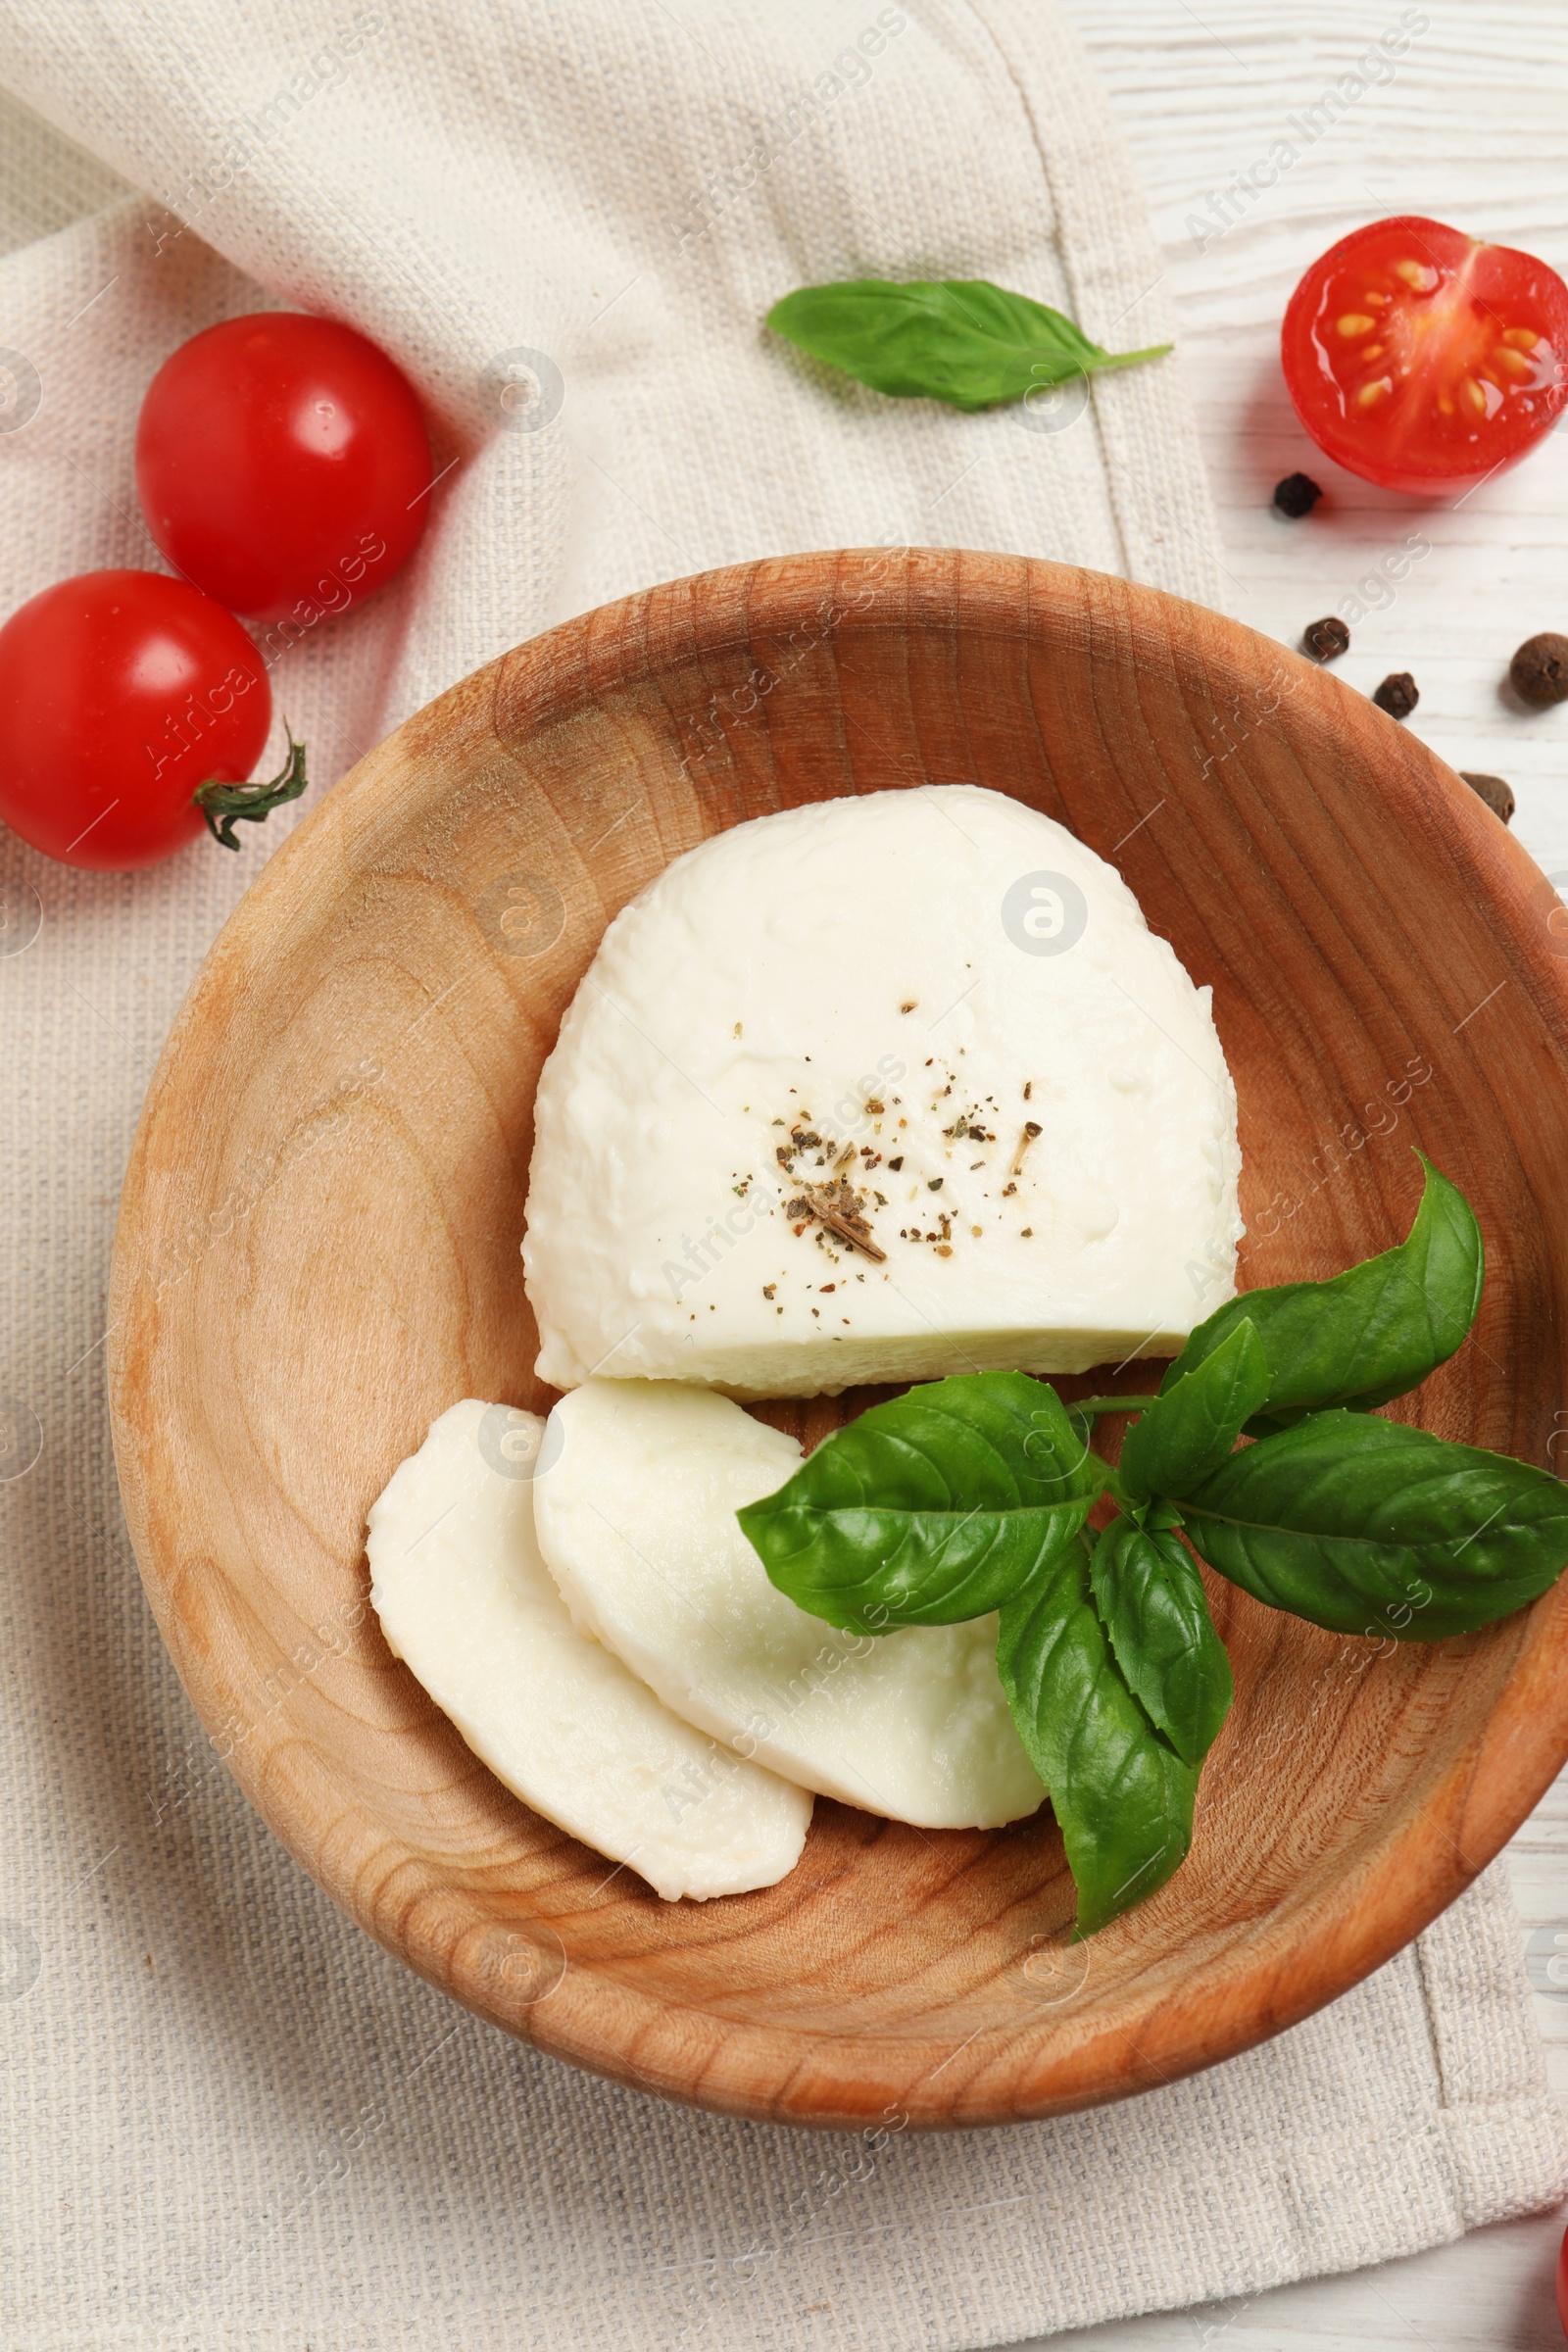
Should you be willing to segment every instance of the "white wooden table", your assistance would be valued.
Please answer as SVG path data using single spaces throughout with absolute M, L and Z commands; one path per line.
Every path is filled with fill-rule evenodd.
M 1427 20 L 1388 82 L 1352 99 L 1309 145 L 1291 125 L 1401 16 L 1402 1 L 1315 0 L 1292 10 L 1273 0 L 1067 0 L 1124 124 L 1163 252 L 1222 525 L 1235 612 L 1285 642 L 1354 595 L 1368 610 L 1337 673 L 1368 693 L 1389 670 L 1410 670 L 1422 694 L 1411 727 L 1456 767 L 1504 775 L 1519 796 L 1514 832 L 1568 893 L 1568 709 L 1527 714 L 1502 683 L 1514 645 L 1543 628 L 1568 632 L 1568 422 L 1521 468 L 1499 476 L 1456 506 L 1410 501 L 1355 481 L 1322 459 L 1295 420 L 1278 368 L 1277 329 L 1291 288 L 1309 262 L 1341 233 L 1381 213 L 1421 213 L 1535 253 L 1568 276 L 1568 12 L 1559 0 L 1424 0 L 1404 21 Z M 1229 2304 L 1111 2326 L 1053 2341 L 1065 2352 L 1144 2352 L 1200 2345 L 1235 2352 L 1354 2352 L 1393 2346 L 1562 2352 L 1550 2282 L 1564 2213 L 1489 2230 L 1418 2258 Z M 1514 1890 L 1527 1929 L 1568 1922 L 1568 1775 L 1510 1847 Z M 1219 230 L 1208 203 L 1283 138 L 1300 158 Z M 1553 2084 L 1568 2106 L 1568 1990 L 1536 1997 Z M 1300 467 L 1329 493 L 1309 518 L 1290 524 L 1270 510 L 1274 482 Z M 1429 549 L 1396 581 L 1386 565 L 1415 531 Z

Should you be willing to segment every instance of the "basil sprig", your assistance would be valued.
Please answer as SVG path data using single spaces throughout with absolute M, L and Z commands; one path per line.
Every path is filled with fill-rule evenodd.
M 904 282 L 867 278 L 805 287 L 785 296 L 767 313 L 767 325 L 808 353 L 884 394 L 904 398 L 929 397 L 965 411 L 979 411 L 1096 371 L 1130 367 L 1164 355 L 1169 344 L 1113 355 L 1097 344 L 1059 311 L 983 280 Z
M 1413 1388 L 1462 1345 L 1480 1303 L 1482 1235 L 1464 1197 L 1424 1158 L 1424 1195 L 1405 1242 L 1330 1281 L 1253 1290 L 1228 1302 L 1193 1333 L 1153 1398 L 1099 1397 L 1065 1408 L 1051 1385 L 1016 1372 L 964 1375 L 923 1386 L 870 1410 L 817 1447 L 777 1494 L 744 1508 L 739 1519 L 778 1590 L 836 1626 L 876 1633 L 999 1613 L 998 1668 L 1019 1735 L 1053 1800 L 1079 1893 L 1078 1935 L 1090 1935 L 1166 1882 L 1189 1849 L 1198 1774 L 1232 1702 L 1231 1673 L 1192 1552 L 1255 1598 L 1330 1630 L 1429 1642 L 1475 1630 L 1539 1598 L 1568 1562 L 1568 1490 L 1540 1468 L 1374 1416 L 1373 1408 Z M 1088 1446 L 1086 1433 L 1100 1414 L 1136 1413 L 1116 1469 Z M 1091 1504 L 1107 1493 L 1118 1510 L 1098 1536 L 1086 1528 Z

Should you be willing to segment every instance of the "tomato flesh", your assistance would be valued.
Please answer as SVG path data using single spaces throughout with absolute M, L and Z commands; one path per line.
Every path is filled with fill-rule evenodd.
M 1514 249 L 1483 243 L 1440 222 L 1409 217 L 1377 221 L 1348 235 L 1311 266 L 1292 296 L 1281 335 L 1286 382 L 1299 418 L 1321 448 L 1347 469 L 1387 488 L 1429 495 L 1473 483 L 1522 458 L 1554 423 L 1568 396 L 1568 285 L 1546 266 Z
M 252 641 L 233 615 L 192 587 L 160 574 L 113 568 L 77 576 L 41 591 L 0 626 L 0 818 L 33 847 L 72 865 L 104 870 L 130 870 L 164 859 L 205 829 L 192 796 L 204 781 L 239 782 L 251 776 L 270 729 L 271 701 L 267 671 Z
M 152 379 L 138 420 L 134 458 L 138 494 L 154 540 L 178 573 L 238 613 L 305 628 L 363 600 L 399 571 L 419 542 L 429 515 L 433 468 L 425 426 L 415 392 L 391 360 L 367 338 L 339 321 L 290 313 L 243 316 L 203 330 L 173 353 Z

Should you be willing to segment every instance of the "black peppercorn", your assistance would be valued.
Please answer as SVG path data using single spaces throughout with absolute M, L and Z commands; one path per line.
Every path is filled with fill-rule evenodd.
M 1415 709 L 1419 700 L 1419 692 L 1410 673 L 1390 673 L 1378 686 L 1372 697 L 1373 702 L 1388 714 L 1398 720 L 1406 718 Z
M 1516 804 L 1515 795 L 1510 785 L 1501 777 L 1468 771 L 1460 771 L 1462 778 L 1506 825 L 1510 822 Z
M 1322 494 L 1320 486 L 1302 472 L 1296 472 L 1283 478 L 1276 486 L 1273 496 L 1273 504 L 1281 514 L 1292 519 L 1300 518 L 1309 513 Z
M 1321 662 L 1333 661 L 1349 649 L 1350 635 L 1347 624 L 1336 615 L 1328 615 L 1309 624 L 1303 632 L 1303 645 L 1306 652 Z
M 1509 676 L 1515 691 L 1526 704 L 1544 709 L 1568 700 L 1568 636 L 1547 632 L 1531 637 L 1516 650 L 1510 662 Z

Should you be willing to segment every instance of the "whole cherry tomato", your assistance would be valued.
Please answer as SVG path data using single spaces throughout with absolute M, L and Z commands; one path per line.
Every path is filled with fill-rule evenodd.
M 0 629 L 0 817 L 32 846 L 73 865 L 111 870 L 137 868 L 164 859 L 202 831 L 206 819 L 193 795 L 209 779 L 232 784 L 249 776 L 270 732 L 271 698 L 266 669 L 248 634 L 226 610 L 182 581 L 128 568 L 86 573 L 47 588 L 19 609 Z
M 1319 446 L 1345 468 L 1386 488 L 1431 494 L 1464 486 L 1519 460 L 1550 429 L 1568 397 L 1568 287 L 1552 270 L 1519 251 L 1484 243 L 1428 219 L 1400 218 L 1376 221 L 1345 237 L 1308 270 L 1291 298 L 1282 331 L 1282 355 L 1287 385 L 1300 419 Z
M 427 434 L 415 393 L 391 359 L 356 330 L 330 319 L 278 312 L 246 316 L 205 329 L 174 352 L 154 376 L 141 409 L 135 444 L 136 486 L 153 539 L 178 572 L 236 612 L 304 627 L 368 596 L 397 573 L 417 546 L 429 515 L 432 469 Z

